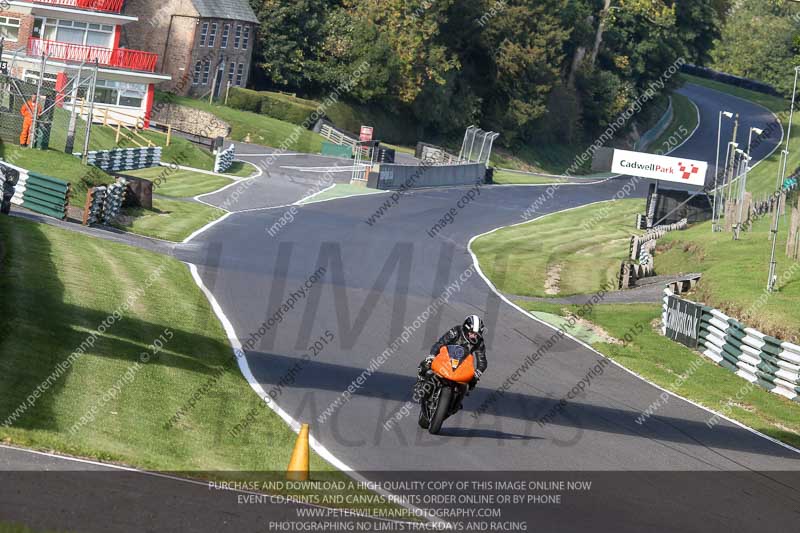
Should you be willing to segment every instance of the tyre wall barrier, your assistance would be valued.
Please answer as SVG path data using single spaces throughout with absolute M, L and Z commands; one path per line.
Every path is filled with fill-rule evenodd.
M 105 171 L 110 171 L 133 170 L 150 167 L 159 166 L 161 161 L 162 147 L 144 147 L 142 148 L 117 148 L 109 150 L 89 151 L 87 155 L 87 160 L 88 164 L 95 166 Z M 81 158 L 83 153 L 72 153 L 77 157 Z
M 484 182 L 486 174 L 486 165 L 482 163 L 476 163 L 452 165 L 438 165 L 424 163 L 417 165 L 381 164 L 378 172 L 369 174 L 368 187 L 384 190 L 418 188 L 440 186 L 473 185 Z
M 59 219 L 65 219 L 71 191 L 71 186 L 69 182 L 4 163 L 2 164 L 19 172 L 19 177 L 11 200 L 12 204 L 20 206 L 35 212 Z
M 698 338 L 698 350 L 706 357 L 751 383 L 757 384 L 769 391 L 800 403 L 800 346 L 764 334 L 741 323 L 737 320 L 712 307 L 699 304 L 702 308 Z M 668 287 L 664 291 L 662 321 L 662 334 L 666 335 L 667 303 L 670 297 L 677 297 Z
M 688 224 L 685 218 L 678 222 L 671 224 L 657 226 L 649 229 L 641 236 L 631 236 L 629 247 L 629 258 L 621 263 L 618 280 L 618 289 L 626 289 L 635 285 L 636 280 L 655 275 L 653 254 L 656 247 L 656 241 L 668 232 L 685 229 Z M 641 218 L 636 218 L 638 224 Z
M 215 158 L 214 169 L 215 172 L 220 173 L 227 171 L 233 163 L 235 156 L 235 148 L 232 143 L 226 150 L 218 151 Z
M 94 187 L 88 190 L 84 209 L 83 224 L 88 225 L 103 224 L 107 225 L 114 221 L 119 215 L 125 198 L 127 186 L 127 180 L 122 178 L 118 178 L 115 183 L 105 186 Z

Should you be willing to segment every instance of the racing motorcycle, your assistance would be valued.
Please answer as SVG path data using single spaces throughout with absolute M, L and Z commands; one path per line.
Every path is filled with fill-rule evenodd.
M 423 396 L 419 399 L 421 406 L 419 418 L 419 425 L 431 434 L 438 434 L 445 419 L 460 411 L 462 401 L 468 390 L 469 382 L 475 377 L 474 355 L 466 353 L 463 347 L 456 345 L 449 345 L 442 347 L 431 363 L 431 368 L 425 379 Z

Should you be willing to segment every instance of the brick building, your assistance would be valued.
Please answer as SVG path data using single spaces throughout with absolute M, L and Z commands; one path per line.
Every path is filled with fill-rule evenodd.
M 214 88 L 216 96 L 222 94 L 229 82 L 231 86 L 245 86 L 249 78 L 251 60 L 258 24 L 258 20 L 247 0 L 126 0 L 125 14 L 138 17 L 138 21 L 126 25 L 122 37 L 123 42 L 133 47 L 141 48 L 159 55 L 158 72 L 171 76 L 171 81 L 160 85 L 158 89 L 174 91 L 179 94 L 196 96 L 208 94 Z
M 38 81 L 42 54 L 48 57 L 42 80 L 55 86 L 56 91 L 63 86 L 67 76 L 74 76 L 80 63 L 92 64 L 96 59 L 99 64 L 97 86 L 95 94 L 96 109 L 102 111 L 106 109 L 120 120 L 133 123 L 143 119 L 147 122 L 153 101 L 155 84 L 169 80 L 169 76 L 155 72 L 159 60 L 155 53 L 126 47 L 119 41 L 125 25 L 137 23 L 136 17 L 123 13 L 125 0 L 45 0 L 23 1 L 3 1 L 0 7 L 0 37 L 4 37 L 3 60 L 8 62 L 12 76 L 29 81 Z M 63 99 L 66 106 L 72 105 L 70 94 Z

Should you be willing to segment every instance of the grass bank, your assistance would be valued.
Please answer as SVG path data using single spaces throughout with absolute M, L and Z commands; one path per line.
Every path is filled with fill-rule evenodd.
M 179 200 L 169 200 L 158 198 L 153 198 L 153 209 L 135 208 L 125 208 L 122 214 L 113 225 L 120 229 L 141 235 L 176 242 L 181 242 L 195 231 L 224 215 L 226 211 L 196 202 Z
M 718 412 L 725 410 L 730 417 L 759 431 L 796 447 L 800 446 L 800 405 L 758 387 L 749 388 L 747 393 L 742 396 L 743 387 L 747 382 L 729 371 L 715 364 L 698 353 L 661 335 L 657 326 L 661 317 L 661 307 L 657 304 L 598 304 L 584 318 L 603 330 L 608 335 L 618 340 L 635 331 L 630 342 L 605 342 L 598 340 L 586 341 L 595 349 L 634 372 L 669 390 Z M 578 313 L 580 306 L 558 305 L 527 301 L 516 303 L 528 311 L 544 311 L 565 316 Z
M 85 204 L 86 194 L 90 187 L 112 183 L 115 178 L 98 168 L 83 165 L 78 158 L 55 150 L 41 150 L 21 147 L 7 143 L 0 143 L 0 154 L 4 160 L 12 164 L 46 175 L 70 182 L 72 186 L 69 202 L 71 206 L 82 208 Z
M 217 319 L 183 263 L 167 257 L 56 228 L 10 217 L 0 217 L 0 243 L 3 249 L 0 306 L 7 330 L 15 332 L 0 339 L 0 412 L 5 421 L 40 384 L 83 343 L 87 348 L 10 427 L 0 426 L 0 441 L 162 471 L 220 470 L 262 472 L 284 470 L 296 435 L 255 395 L 232 361 L 232 350 Z M 167 422 L 204 385 L 209 389 L 172 429 L 164 429 Z M 254 407 L 260 413 L 256 422 L 234 439 L 227 432 Z M 96 333 L 101 324 L 121 308 L 121 317 L 101 333 Z M 313 454 L 312 469 L 332 472 L 332 467 Z M 164 348 L 156 354 L 153 346 L 160 338 Z M 140 354 L 151 354 L 150 362 L 141 363 Z M 132 374 L 131 382 L 119 382 L 123 376 Z M 95 332 L 96 339 L 91 346 L 85 343 Z M 117 387 L 116 395 L 104 394 Z
M 697 353 L 662 336 L 659 328 L 661 304 L 598 304 L 582 317 L 590 322 L 594 332 L 582 326 L 579 336 L 597 350 L 637 373 L 665 388 L 715 410 L 730 410 L 731 417 L 766 434 L 795 446 L 800 446 L 800 405 L 755 386 L 741 397 L 744 380 L 707 360 Z M 632 232 L 633 220 L 628 210 L 632 207 L 634 212 L 641 208 L 634 199 L 593 205 L 496 232 L 476 240 L 472 247 L 483 270 L 500 290 L 514 294 L 545 296 L 544 281 L 550 264 L 587 265 L 594 273 L 579 272 L 578 277 L 583 277 L 581 292 L 593 292 L 617 276 L 602 265 L 606 262 L 617 265 L 627 252 L 627 246 L 618 246 L 622 231 Z M 564 317 L 578 314 L 579 306 L 533 301 L 516 301 L 521 307 L 555 323 L 563 322 Z M 688 246 L 681 258 L 665 259 L 669 252 L 655 256 L 659 274 L 673 264 L 680 271 L 703 270 L 703 266 L 690 261 L 691 256 L 703 263 L 701 248 Z M 605 251 L 594 255 L 584 247 L 564 245 L 561 240 L 580 240 L 586 231 L 574 229 L 580 220 L 600 220 L 605 228 L 594 230 L 591 247 Z M 668 238 L 688 243 L 699 239 L 699 232 L 712 233 L 706 225 L 685 231 L 671 233 Z M 717 257 L 712 262 L 733 273 L 750 271 L 752 267 Z M 701 286 L 714 274 L 707 264 Z M 798 297 L 787 293 L 788 300 L 798 302 Z M 726 245 L 735 245 L 727 234 Z M 552 251 L 554 245 L 561 246 L 560 250 Z M 564 236 L 554 240 L 553 235 Z
M 561 178 L 539 175 L 528 173 L 513 172 L 506 170 L 495 170 L 493 177 L 493 181 L 497 184 L 539 184 L 562 183 L 567 182 L 568 180 Z
M 153 181 L 155 180 L 158 185 L 154 189 L 154 194 L 180 198 L 193 197 L 200 194 L 211 192 L 230 184 L 233 180 L 218 175 L 214 175 L 181 169 L 173 170 L 167 167 L 153 167 L 131 171 L 125 171 L 125 174 Z
M 313 203 L 321 201 L 357 195 L 380 194 L 387 191 L 380 191 L 362 186 L 349 184 L 336 184 L 332 187 L 322 191 L 312 197 L 302 201 L 299 203 L 304 204 Z
M 152 131 L 138 132 L 143 137 L 162 147 L 162 161 L 167 162 L 189 162 L 192 166 L 206 170 L 213 170 L 214 158 L 210 151 L 195 145 L 182 137 L 175 135 L 171 136 L 170 145 L 166 147 L 166 136 L 160 133 Z M 106 150 L 116 148 L 134 148 L 144 144 L 143 140 L 137 138 L 137 144 L 121 136 L 120 142 L 116 142 L 116 128 L 99 124 L 93 124 L 91 128 L 89 150 Z M 66 144 L 66 135 L 69 119 L 69 111 L 62 109 L 56 109 L 49 144 L 52 149 L 63 152 Z M 78 152 L 83 150 L 86 124 L 84 120 L 78 119 L 76 124 L 75 147 L 73 151 Z
M 214 104 L 187 97 L 170 96 L 170 103 L 188 106 L 210 112 L 231 126 L 231 132 L 230 137 L 234 140 L 276 147 L 284 146 L 287 150 L 308 153 L 319 153 L 321 149 L 323 138 L 319 135 L 294 124 L 251 112 L 238 110 L 222 105 Z
M 480 259 L 480 267 L 495 282 L 498 289 L 508 294 L 528 296 L 546 296 L 582 294 L 596 291 L 610 278 L 616 276 L 621 261 L 626 256 L 630 236 L 636 232 L 633 227 L 635 215 L 644 210 L 644 201 L 637 199 L 603 203 L 546 216 L 536 221 L 502 229 L 481 238 L 473 243 L 473 249 Z
M 669 233 L 659 241 L 654 262 L 658 275 L 681 272 L 702 272 L 703 276 L 693 298 L 723 310 L 748 325 L 782 339 L 797 342 L 800 338 L 800 316 L 797 312 L 797 305 L 800 300 L 800 264 L 786 258 L 785 251 L 788 223 L 783 217 L 779 217 L 779 231 L 776 255 L 778 266 L 778 291 L 770 294 L 766 304 L 754 305 L 765 292 L 772 243 L 768 240 L 771 220 L 770 215 L 756 221 L 751 232 L 741 232 L 740 240 L 733 242 L 731 233 L 720 232 L 712 234 L 709 222 L 696 225 L 684 231 Z

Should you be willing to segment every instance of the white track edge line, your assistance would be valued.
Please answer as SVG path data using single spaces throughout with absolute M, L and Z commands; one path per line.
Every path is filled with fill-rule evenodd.
M 501 293 L 481 269 L 476 255 L 472 249 L 473 242 L 477 239 L 508 227 L 512 227 L 536 221 L 548 216 L 566 212 L 608 201 L 604 200 L 549 213 L 530 220 L 506 226 L 501 226 L 481 234 L 473 236 L 467 244 L 467 248 L 473 260 L 473 264 L 478 273 L 490 289 L 503 301 L 529 318 L 565 335 L 574 341 L 607 360 L 614 365 L 654 387 L 701 409 L 711 413 L 737 426 L 765 439 L 794 452 L 800 454 L 799 449 L 763 433 L 727 416 L 664 388 L 615 361 L 569 333 L 536 317 L 513 302 Z
M 240 371 L 255 392 L 267 405 L 274 412 L 284 420 L 294 432 L 299 433 L 302 424 L 272 400 L 252 373 L 245 353 L 233 326 L 213 294 L 205 285 L 195 265 L 191 263 L 186 263 L 195 282 L 207 299 L 223 328 L 237 358 Z M 309 446 L 318 454 L 336 468 L 344 473 L 355 481 L 366 482 L 370 481 L 340 460 L 309 432 Z M 413 512 L 422 510 L 412 505 L 392 502 Z M 373 490 L 384 497 L 392 497 L 396 495 L 382 489 Z M 410 523 L 408 522 L 376 517 L 368 517 L 377 520 L 396 523 Z M 236 354 L 241 353 L 241 358 Z

